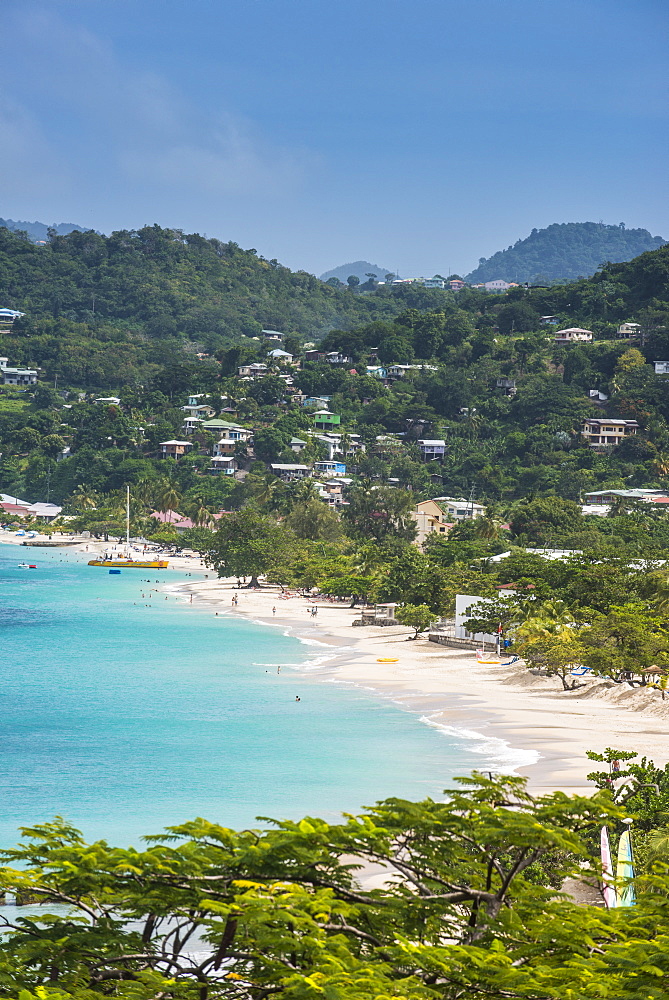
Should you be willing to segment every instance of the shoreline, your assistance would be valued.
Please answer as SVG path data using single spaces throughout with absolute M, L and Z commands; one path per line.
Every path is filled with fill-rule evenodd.
M 669 705 L 648 698 L 629 707 L 620 704 L 645 693 L 629 689 L 603 690 L 614 686 L 609 682 L 592 683 L 572 692 L 561 692 L 558 679 L 534 676 L 526 670 L 477 663 L 474 652 L 442 646 L 423 639 L 407 642 L 414 630 L 403 627 L 350 627 L 360 612 L 345 605 L 297 596 L 286 598 L 278 588 L 263 587 L 260 591 L 237 589 L 235 579 L 215 579 L 178 584 L 178 590 L 202 604 L 209 604 L 216 613 L 240 615 L 263 625 L 278 627 L 307 645 L 317 642 L 332 651 L 325 661 L 304 673 L 319 681 L 359 687 L 418 716 L 422 722 L 452 736 L 472 742 L 472 748 L 493 763 L 492 770 L 517 773 L 527 777 L 529 788 L 534 794 L 559 790 L 567 793 L 591 794 L 595 787 L 586 781 L 586 774 L 596 766 L 586 758 L 586 750 L 601 752 L 608 746 L 637 752 L 664 766 L 669 755 L 666 733 Z M 377 658 L 397 658 L 397 663 L 378 663 Z M 306 617 L 315 605 L 318 609 L 317 618 Z M 233 609 L 230 598 L 236 593 L 239 603 Z

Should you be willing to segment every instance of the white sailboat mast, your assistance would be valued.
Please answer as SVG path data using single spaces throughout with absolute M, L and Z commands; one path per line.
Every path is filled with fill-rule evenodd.
M 126 544 L 127 550 L 129 553 L 130 545 L 129 541 L 130 533 L 130 492 L 129 485 L 127 485 L 126 510 Z

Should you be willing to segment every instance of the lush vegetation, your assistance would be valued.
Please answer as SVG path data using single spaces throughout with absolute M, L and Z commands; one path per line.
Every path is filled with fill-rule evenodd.
M 523 779 L 474 775 L 445 792 L 445 800 L 416 802 L 389 799 L 338 824 L 311 817 L 238 832 L 199 818 L 150 839 L 144 849 L 119 849 L 100 841 L 89 845 L 62 820 L 25 829 L 23 845 L 2 853 L 1 887 L 25 901 L 38 900 L 45 905 L 38 915 L 7 917 L 0 943 L 0 995 L 28 1000 L 89 1000 L 101 996 L 211 1000 L 218 997 L 353 1000 L 477 1000 L 494 996 L 511 1000 L 593 1000 L 661 1000 L 669 977 L 669 869 L 659 811 L 667 786 L 666 774 L 644 760 L 625 802 L 606 771 L 591 776 L 604 789 L 591 796 L 529 795 Z M 620 833 L 625 815 L 636 815 L 640 803 L 642 824 L 650 830 L 633 908 L 608 910 L 579 904 L 559 891 L 568 878 L 596 886 L 599 878 L 598 840 L 601 823 Z M 388 876 L 381 888 L 365 890 L 356 875 L 369 864 L 382 867 Z M 663 782 L 646 795 L 648 776 Z
M 624 224 L 615 225 L 588 222 L 553 224 L 542 230 L 533 229 L 530 236 L 499 252 L 487 259 L 481 258 L 478 266 L 466 279 L 473 283 L 501 279 L 512 282 L 548 283 L 562 282 L 592 275 L 605 263 L 628 261 L 645 252 L 661 246 L 665 241 L 660 237 L 653 237 L 646 229 L 627 229 Z

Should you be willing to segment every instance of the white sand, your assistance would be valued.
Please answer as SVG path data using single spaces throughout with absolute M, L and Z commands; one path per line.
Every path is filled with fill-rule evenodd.
M 189 583 L 186 588 L 198 603 L 210 602 L 213 613 L 240 613 L 266 623 L 283 626 L 293 634 L 330 645 L 333 656 L 315 677 L 363 686 L 436 724 L 477 735 L 475 742 L 486 754 L 481 760 L 484 768 L 491 753 L 497 760 L 497 769 L 526 774 L 533 792 L 553 790 L 592 792 L 585 775 L 600 766 L 586 760 L 586 750 L 602 751 L 608 746 L 636 751 L 663 765 L 669 757 L 669 702 L 662 702 L 660 692 L 594 680 L 574 692 L 563 692 L 558 678 L 538 677 L 521 668 L 477 663 L 475 653 L 431 643 L 426 639 L 407 641 L 414 631 L 403 627 L 350 627 L 361 612 L 343 605 L 295 597 L 285 600 L 278 589 L 238 590 L 231 580 L 206 580 Z M 377 663 L 382 657 L 397 657 L 398 663 Z M 230 605 L 233 593 L 239 598 L 235 609 Z M 318 617 L 312 620 L 310 612 L 315 603 Z

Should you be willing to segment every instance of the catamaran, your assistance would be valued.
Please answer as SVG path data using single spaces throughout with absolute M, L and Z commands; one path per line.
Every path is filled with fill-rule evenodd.
M 168 567 L 168 560 L 162 559 L 136 559 L 131 555 L 130 542 L 130 489 L 127 485 L 126 508 L 126 536 L 125 555 L 109 558 L 101 558 L 89 560 L 88 566 L 107 567 L 111 569 L 133 568 L 156 569 L 163 569 Z

